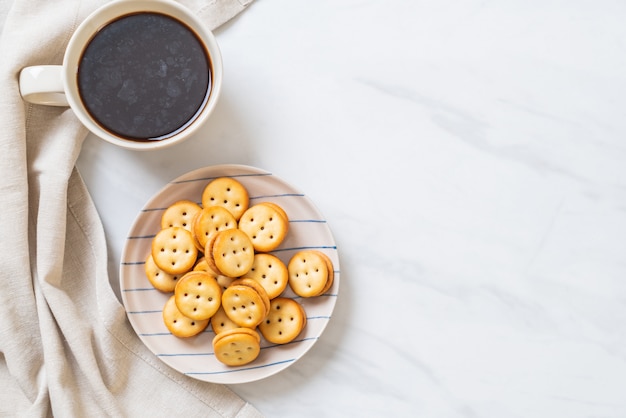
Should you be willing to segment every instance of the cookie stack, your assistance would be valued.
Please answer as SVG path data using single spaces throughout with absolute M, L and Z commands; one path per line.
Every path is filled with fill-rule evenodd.
M 187 200 L 177 201 L 166 209 L 162 215 L 160 229 L 153 239 L 145 265 L 146 276 L 155 289 L 172 294 L 163 308 L 163 320 L 169 331 L 177 337 L 186 338 L 196 335 L 211 325 L 214 332 L 213 347 L 216 358 L 228 366 L 240 366 L 254 361 L 260 353 L 261 336 L 270 343 L 283 344 L 293 341 L 306 325 L 306 314 L 302 305 L 290 298 L 282 296 L 287 285 L 300 297 L 313 297 L 326 293 L 333 283 L 333 269 L 331 260 L 322 252 L 313 250 L 298 251 L 287 264 L 271 253 L 284 241 L 289 229 L 289 218 L 284 209 L 274 202 L 263 202 L 250 206 L 248 192 L 242 184 L 233 178 L 221 177 L 209 182 L 203 190 L 200 204 Z

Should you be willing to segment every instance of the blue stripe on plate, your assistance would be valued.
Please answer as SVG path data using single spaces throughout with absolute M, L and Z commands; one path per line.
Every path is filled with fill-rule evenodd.
M 262 350 L 270 348 L 285 346 L 299 343 L 307 341 L 316 340 L 319 338 L 317 337 L 310 337 L 306 338 L 294 340 L 290 342 L 282 344 L 274 344 L 261 347 L 261 351 Z
M 185 375 L 214 375 L 219 374 L 232 373 L 241 371 L 265 368 L 277 365 L 294 362 L 297 359 L 293 358 L 271 363 L 265 364 L 252 367 L 233 369 L 234 370 L 227 370 L 211 372 L 186 372 Z
M 156 234 L 151 234 L 149 235 L 131 236 L 127 237 L 128 240 L 133 240 L 146 239 L 150 239 L 154 238 Z
M 262 195 L 254 196 L 250 196 L 249 198 L 250 200 L 254 200 L 266 198 L 290 197 L 303 197 L 306 195 L 299 193 L 284 193 L 280 194 Z
M 289 220 L 290 223 L 327 223 L 327 221 L 325 220 L 307 219 L 303 219 L 301 220 Z
M 161 310 L 152 310 L 134 311 L 127 311 L 128 314 L 134 314 L 132 315 L 143 314 L 148 314 L 161 313 L 163 312 L 162 308 Z
M 126 288 L 121 291 L 125 292 L 129 292 L 144 291 L 155 291 L 157 290 L 153 287 L 149 287 L 151 288 Z
M 164 336 L 173 337 L 173 334 L 170 332 L 157 332 L 153 333 L 144 333 L 138 334 L 138 335 L 150 337 L 154 336 L 155 337 L 160 336 Z M 209 326 L 202 331 L 198 334 L 198 335 L 206 333 L 213 334 L 214 334 L 214 332 Z
M 124 266 L 141 265 L 145 264 L 145 261 L 128 261 L 126 262 L 121 262 L 120 264 Z
M 196 356 L 200 357 L 201 356 L 214 356 L 214 352 L 207 352 L 203 353 L 185 353 L 165 354 L 166 353 L 161 354 L 157 354 L 156 353 L 157 357 L 189 357 Z
M 275 252 L 292 251 L 310 249 L 331 249 L 335 250 L 337 249 L 336 245 L 332 245 L 334 246 L 303 246 L 299 247 L 281 248 L 272 251 Z

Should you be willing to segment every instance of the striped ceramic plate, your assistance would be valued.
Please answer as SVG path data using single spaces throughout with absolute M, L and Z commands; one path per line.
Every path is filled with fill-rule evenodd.
M 175 370 L 200 380 L 226 384 L 250 382 L 267 377 L 287 368 L 305 354 L 319 338 L 331 317 L 337 298 L 339 283 L 339 261 L 335 241 L 325 220 L 309 198 L 279 178 L 267 172 L 253 167 L 238 165 L 220 165 L 199 169 L 186 174 L 169 183 L 148 202 L 139 214 L 131 228 L 123 250 L 120 269 L 120 281 L 123 302 L 130 322 L 140 339 L 156 356 Z M 170 295 L 159 292 L 151 286 L 144 273 L 144 262 L 150 250 L 152 237 L 158 232 L 162 211 L 177 200 L 185 199 L 200 202 L 202 190 L 211 179 L 224 176 L 233 177 L 243 184 L 249 192 L 251 205 L 263 201 L 275 202 L 285 209 L 290 219 L 289 233 L 281 246 L 272 253 L 286 263 L 295 252 L 302 249 L 319 249 L 330 257 L 334 265 L 334 284 L 328 292 L 315 298 L 301 298 L 294 295 L 288 287 L 283 296 L 293 297 L 304 306 L 307 314 L 307 325 L 298 338 L 289 344 L 279 345 L 271 344 L 262 339 L 261 353 L 253 363 L 239 367 L 228 367 L 216 360 L 212 348 L 214 334 L 210 326 L 199 335 L 185 339 L 174 337 L 162 322 L 162 308 Z

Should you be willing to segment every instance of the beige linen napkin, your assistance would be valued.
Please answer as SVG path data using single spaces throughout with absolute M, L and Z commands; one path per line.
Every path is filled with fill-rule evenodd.
M 61 63 L 64 49 L 72 32 L 85 16 L 106 0 L 0 0 L 2 35 L 0 42 L 0 204 L 0 416 L 69 417 L 125 416 L 246 417 L 261 416 L 258 411 L 224 386 L 200 382 L 184 376 L 167 367 L 145 348 L 128 324 L 124 311 L 109 285 L 105 237 L 99 217 L 75 165 L 86 132 L 69 109 L 27 105 L 20 98 L 17 81 L 20 69 L 27 65 Z M 243 10 L 252 0 L 182 1 L 198 14 L 213 29 Z

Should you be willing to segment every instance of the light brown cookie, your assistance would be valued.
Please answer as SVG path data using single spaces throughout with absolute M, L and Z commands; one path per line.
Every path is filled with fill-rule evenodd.
M 149 254 L 145 263 L 144 268 L 146 276 L 154 288 L 162 292 L 167 292 L 165 293 L 173 292 L 180 275 L 169 274 L 158 267 L 155 263 L 151 253 Z
M 202 195 L 202 207 L 207 208 L 213 206 L 221 206 L 229 210 L 237 221 L 249 206 L 249 196 L 245 187 L 235 179 L 227 177 L 222 177 L 212 180 L 204 189 Z
M 302 250 L 293 255 L 288 264 L 289 280 L 289 285 L 296 294 L 303 297 L 311 297 L 320 295 L 326 289 L 329 278 L 329 269 L 326 262 L 327 260 L 321 252 L 316 250 Z
M 269 314 L 270 305 L 270 301 L 269 297 L 267 293 L 261 284 L 252 279 L 246 278 L 241 278 L 233 281 L 229 287 L 234 285 L 245 286 L 251 287 L 254 291 L 258 293 L 262 300 L 265 307 L 265 315 Z
M 225 276 L 216 271 L 216 267 L 210 267 L 205 257 L 201 257 L 192 270 L 199 271 L 204 271 L 208 273 L 213 275 L 216 279 L 218 283 L 224 291 L 236 278 Z
M 161 220 L 161 229 L 172 227 L 181 227 L 186 229 L 191 232 L 192 221 L 197 212 L 201 211 L 201 207 L 195 202 L 188 200 L 181 200 L 174 203 L 167 208 L 162 215 Z
M 229 230 L 220 231 L 211 237 L 206 248 L 205 257 L 210 268 L 214 268 L 219 273 L 225 276 L 232 277 L 239 277 L 245 275 L 250 269 L 254 261 L 254 248 L 250 239 L 244 232 L 238 229 L 227 229 Z
M 207 268 L 207 264 L 206 260 L 204 256 L 200 256 L 202 257 L 197 258 L 196 262 L 193 267 L 192 270 L 197 271 L 208 271 Z
M 221 305 L 222 288 L 217 282 L 214 276 L 204 271 L 192 271 L 187 273 L 179 279 L 175 289 L 175 302 L 177 307 L 180 312 L 189 318 L 199 320 L 210 319 L 217 311 Z
M 258 326 L 259 330 L 267 341 L 277 344 L 285 344 L 294 340 L 300 334 L 306 323 L 306 315 L 302 306 L 294 300 L 289 298 L 279 297 L 271 300 L 271 305 L 270 312 L 264 320 Z
M 289 221 L 289 218 L 286 212 L 283 207 L 276 203 L 267 201 L 262 202 L 259 204 L 263 204 L 268 205 L 274 208 L 283 216 L 286 221 Z
M 209 320 L 195 320 L 187 317 L 180 312 L 177 307 L 175 301 L 175 297 L 173 294 L 168 300 L 164 306 L 162 315 L 164 323 L 170 332 L 177 337 L 186 338 L 196 335 L 204 330 L 209 325 Z
M 221 333 L 228 330 L 241 327 L 231 320 L 226 314 L 222 306 L 221 305 L 217 312 L 211 317 L 210 321 L 213 331 L 217 334 Z
M 210 206 L 212 207 L 202 208 L 198 216 L 194 219 L 192 231 L 200 246 L 204 248 L 211 234 L 213 234 L 223 230 L 237 228 L 237 221 L 230 211 L 220 206 Z
M 277 297 L 284 291 L 288 283 L 288 270 L 284 263 L 277 257 L 271 254 L 265 253 L 256 253 L 252 267 L 245 277 L 250 278 L 262 285 L 267 293 L 270 299 Z
M 194 243 L 191 233 L 187 230 L 181 227 L 169 227 L 159 231 L 152 240 L 151 251 L 152 256 L 157 266 L 166 272 L 172 274 L 180 274 L 185 273 L 193 267 L 196 261 L 198 251 Z
M 206 244 L 204 250 L 204 264 L 203 268 L 207 270 L 212 271 L 218 274 L 223 275 L 216 266 L 215 261 L 213 255 L 213 251 L 212 249 L 216 238 L 218 234 L 212 234 Z
M 255 330 L 236 328 L 216 335 L 213 340 L 212 344 L 216 358 L 221 362 L 229 366 L 239 366 L 247 364 L 255 360 L 258 356 L 260 352 L 260 338 Z
M 260 335 L 257 330 L 245 327 L 240 327 L 229 330 L 225 330 L 214 337 L 213 342 L 217 342 L 224 338 L 234 334 L 244 334 L 252 336 L 256 341 L 260 343 L 261 339 Z
M 234 278 L 222 275 L 216 275 L 218 283 L 222 288 L 222 290 L 224 290 L 230 286 L 234 280 L 237 280 L 237 278 Z
M 241 327 L 254 328 L 265 318 L 267 312 L 267 308 L 263 299 L 255 289 L 249 286 L 243 285 L 232 285 L 222 292 L 222 305 L 226 314 L 230 319 Z
M 275 250 L 283 241 L 289 229 L 289 220 L 283 215 L 284 211 L 277 209 L 275 204 L 259 203 L 248 208 L 240 218 L 238 227 L 248 235 L 252 241 L 255 251 L 260 252 L 269 252 Z
M 204 251 L 204 246 L 200 244 L 198 240 L 194 231 L 194 225 L 196 221 L 200 215 L 202 211 L 201 210 L 197 212 L 196 213 L 191 222 L 191 231 L 194 242 L 195 245 L 199 253 L 203 253 Z
M 332 261 L 328 255 L 320 251 L 318 251 L 318 255 L 319 254 L 321 258 L 323 258 L 326 264 L 328 272 L 328 275 L 327 282 L 324 288 L 318 295 L 318 296 L 323 294 L 330 290 L 333 284 L 334 280 L 334 267 Z

